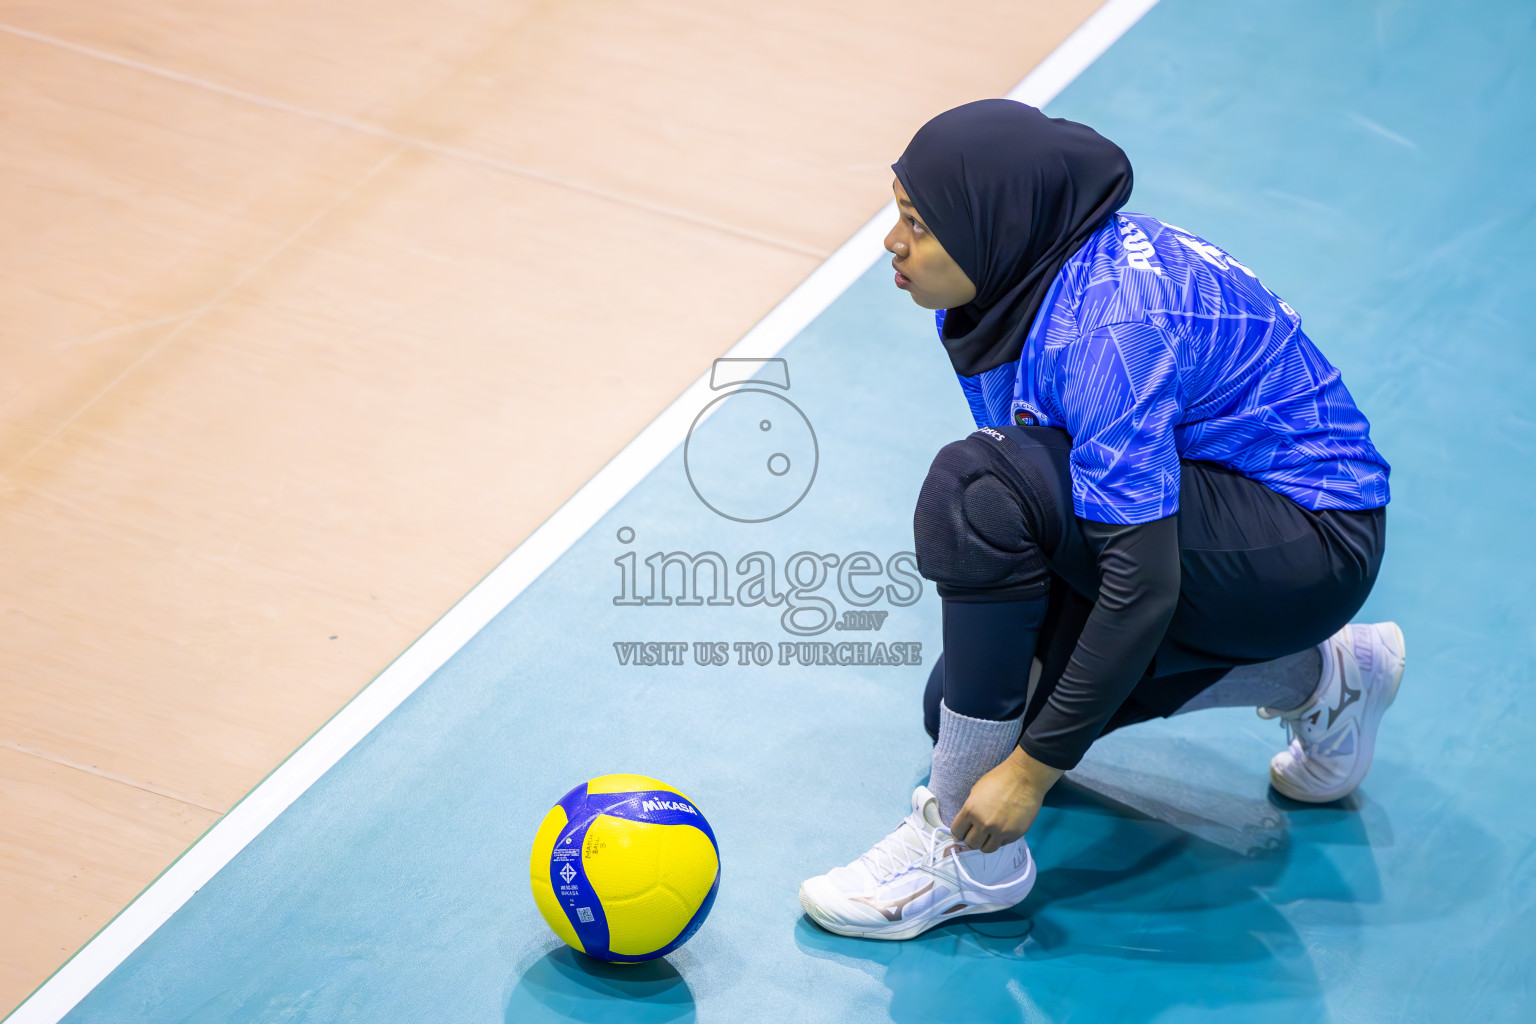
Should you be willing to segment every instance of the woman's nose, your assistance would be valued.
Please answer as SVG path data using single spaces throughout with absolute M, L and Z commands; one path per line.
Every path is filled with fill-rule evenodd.
M 904 258 L 908 252 L 908 247 L 906 243 L 901 241 L 897 241 L 888 246 L 888 251 L 892 252 L 897 258 Z

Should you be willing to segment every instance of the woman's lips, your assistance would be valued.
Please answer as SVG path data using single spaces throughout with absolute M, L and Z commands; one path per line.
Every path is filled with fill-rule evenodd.
M 905 289 L 910 283 L 910 280 L 896 268 L 894 279 L 895 285 L 899 288 Z M 894 261 L 893 268 L 894 270 Z

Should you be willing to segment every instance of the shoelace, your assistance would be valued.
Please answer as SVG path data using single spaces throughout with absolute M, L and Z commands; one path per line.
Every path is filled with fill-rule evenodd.
M 871 875 L 883 883 L 916 864 L 932 858 L 942 842 L 953 841 L 947 829 L 922 830 L 913 825 L 910 820 L 903 820 L 897 829 L 859 858 L 858 863 L 864 864 Z M 954 867 L 960 878 L 973 889 L 984 892 L 1004 887 L 979 882 L 965 868 L 963 863 L 957 857 Z M 908 833 L 915 833 L 918 842 L 914 844 L 908 839 Z M 881 857 L 888 863 L 881 864 Z
M 1256 708 L 1257 715 L 1262 719 L 1271 720 L 1277 719 L 1286 734 L 1288 746 L 1297 742 L 1299 737 L 1297 726 L 1301 718 L 1301 708 L 1285 711 L 1264 707 Z
M 937 830 L 926 832 L 913 825 L 910 820 L 903 820 L 893 832 L 860 857 L 858 863 L 865 865 L 871 876 L 881 881 L 885 881 L 931 856 L 937 847 L 938 839 Z M 915 835 L 917 843 L 911 842 L 910 835 Z

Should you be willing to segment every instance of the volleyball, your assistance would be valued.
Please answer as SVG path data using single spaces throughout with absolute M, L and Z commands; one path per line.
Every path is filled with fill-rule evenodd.
M 655 779 L 638 775 L 617 774 L 598 777 L 571 790 L 547 813 L 535 837 L 530 864 L 531 887 L 540 913 L 556 935 L 573 948 L 605 961 L 638 963 L 666 955 L 685 943 L 701 926 L 713 904 L 719 885 L 718 847 L 710 825 L 695 805 L 683 793 Z

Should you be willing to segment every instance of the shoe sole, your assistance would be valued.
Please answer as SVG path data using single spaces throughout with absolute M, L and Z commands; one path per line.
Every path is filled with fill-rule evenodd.
M 802 885 L 799 890 L 799 902 L 806 916 L 824 930 L 847 937 L 898 941 L 914 938 L 932 928 L 962 917 L 1006 910 L 1024 901 L 1032 890 L 1036 879 L 1036 866 L 1032 857 L 1023 883 L 1023 893 L 1011 902 L 994 904 L 970 904 L 965 909 L 912 922 L 892 922 L 889 927 L 874 926 L 862 927 L 835 922 L 827 919 Z
M 1333 802 L 1348 796 L 1362 783 L 1372 764 L 1376 734 L 1384 714 L 1395 701 L 1406 665 L 1406 650 L 1405 637 L 1396 622 L 1377 623 L 1386 635 L 1388 654 L 1394 646 L 1398 656 L 1398 662 L 1388 685 L 1373 690 L 1366 707 L 1359 735 L 1361 755 L 1355 768 L 1340 786 L 1322 793 L 1310 793 L 1294 789 L 1288 780 L 1270 768 L 1271 786 L 1284 796 L 1297 802 L 1321 804 Z

